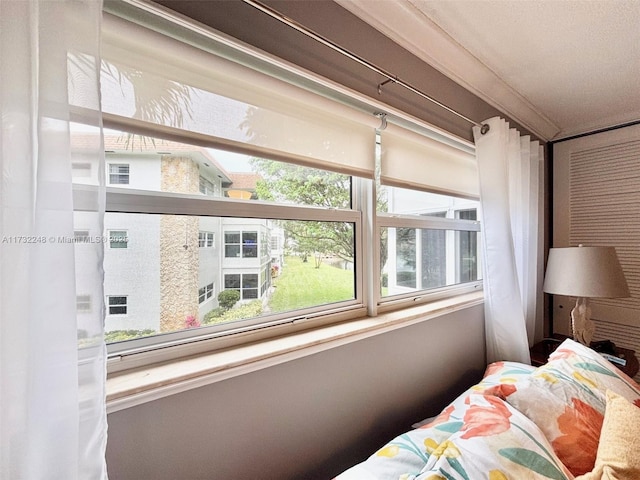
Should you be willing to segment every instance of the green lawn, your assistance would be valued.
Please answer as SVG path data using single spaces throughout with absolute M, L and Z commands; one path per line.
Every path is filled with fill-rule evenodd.
M 353 299 L 355 295 L 354 278 L 353 272 L 328 265 L 323 263 L 317 270 L 312 257 L 305 263 L 298 257 L 286 257 L 284 266 L 280 275 L 273 280 L 274 292 L 269 302 L 271 312 L 287 311 L 322 304 Z

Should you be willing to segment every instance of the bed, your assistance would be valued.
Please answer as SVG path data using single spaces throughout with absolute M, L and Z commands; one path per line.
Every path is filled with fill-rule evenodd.
M 640 386 L 593 350 L 569 339 L 564 341 L 550 357 L 546 364 L 537 368 L 514 362 L 500 362 L 489 365 L 481 382 L 466 391 L 424 425 L 396 437 L 368 458 L 337 476 L 335 480 L 450 480 L 563 479 L 598 480 L 603 479 L 640 480 Z

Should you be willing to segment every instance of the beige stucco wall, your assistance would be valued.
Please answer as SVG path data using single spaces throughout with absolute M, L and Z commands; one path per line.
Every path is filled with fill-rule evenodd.
M 199 219 L 194 217 L 171 215 L 162 215 L 160 226 L 160 330 L 164 332 L 179 330 L 185 328 L 187 317 L 192 316 L 198 319 L 198 280 L 199 250 L 198 245 Z M 199 166 L 188 157 L 182 157 L 166 155 L 161 157 L 161 191 L 181 193 L 197 193 L 199 189 Z

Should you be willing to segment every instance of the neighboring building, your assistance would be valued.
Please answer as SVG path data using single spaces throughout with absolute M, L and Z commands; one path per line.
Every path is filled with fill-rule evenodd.
M 196 320 L 202 321 L 205 315 L 218 306 L 217 296 L 223 289 L 237 289 L 241 294 L 241 300 L 253 300 L 265 297 L 271 285 L 272 245 L 270 222 L 266 220 L 143 214 L 106 213 L 103 233 L 83 230 L 82 212 L 76 212 L 77 237 L 105 235 L 104 290 L 106 309 L 105 331 L 150 329 L 159 332 L 180 330 Z M 254 196 L 257 175 L 228 173 L 206 149 L 167 141 L 151 140 L 141 137 L 105 135 L 106 167 L 106 186 L 113 187 L 225 197 L 230 189 L 248 193 L 243 198 Z M 97 169 L 82 160 L 82 136 L 74 136 L 74 152 L 73 174 L 75 183 L 97 184 Z M 78 297 L 79 312 L 90 307 L 92 294 L 88 292 Z M 277 253 L 278 269 L 282 268 L 282 249 Z M 78 245 L 79 259 L 82 246 Z

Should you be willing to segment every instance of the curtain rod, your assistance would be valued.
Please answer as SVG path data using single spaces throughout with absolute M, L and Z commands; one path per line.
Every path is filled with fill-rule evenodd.
M 321 35 L 306 27 L 298 22 L 257 0 L 243 0 L 243 2 L 257 9 L 303 34 L 315 40 L 333 50 L 347 57 L 365 67 L 383 76 L 387 79 L 378 85 L 378 92 L 381 93 L 382 86 L 390 82 L 397 84 L 466 121 L 476 126 L 481 127 L 481 133 L 486 134 L 490 128 L 488 124 L 481 124 L 456 111 L 435 99 L 408 83 L 402 80 L 397 76 L 381 68 Z

